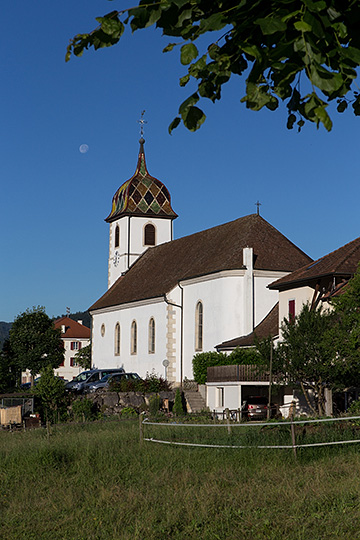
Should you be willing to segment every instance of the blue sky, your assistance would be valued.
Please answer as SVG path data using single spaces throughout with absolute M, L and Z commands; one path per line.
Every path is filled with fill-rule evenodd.
M 145 148 L 149 172 L 165 183 L 172 196 L 172 204 L 179 217 L 174 224 L 176 238 L 256 212 L 256 200 L 260 200 L 262 216 L 313 258 L 318 258 L 359 236 L 358 175 L 359 120 L 350 114 L 333 115 L 334 127 L 330 134 L 307 124 L 300 133 L 286 130 L 286 112 L 284 108 L 274 113 L 247 111 L 240 101 L 242 94 L 240 78 L 224 88 L 222 101 L 216 104 L 202 103 L 208 119 L 198 132 L 191 133 L 181 126 L 169 137 L 167 129 L 180 104 L 192 90 L 179 88 L 178 80 L 185 72 L 179 61 L 179 51 L 162 54 L 162 48 L 170 41 L 153 28 L 132 35 L 128 29 L 120 44 L 112 48 L 89 52 L 65 64 L 65 50 L 69 39 L 77 33 L 89 31 L 96 25 L 95 17 L 127 6 L 127 2 L 100 0 L 64 0 L 55 4 L 48 1 L 2 0 L 1 65 L 2 76 L 1 99 L 0 219 L 1 223 L 0 320 L 9 322 L 28 307 L 44 305 L 50 316 L 62 315 L 68 305 L 72 312 L 87 309 L 107 288 L 108 226 L 103 219 L 109 214 L 113 193 L 135 170 L 138 148 L 140 112 L 146 109 Z M 79 151 L 80 144 L 87 144 L 90 150 L 84 154 Z

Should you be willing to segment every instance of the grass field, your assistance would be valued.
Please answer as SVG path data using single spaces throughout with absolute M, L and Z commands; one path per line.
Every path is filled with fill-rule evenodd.
M 128 420 L 72 425 L 58 425 L 48 440 L 45 429 L 26 432 L 0 432 L 0 540 L 26 540 L 189 539 L 209 539 L 280 540 L 360 539 L 360 447 L 356 445 L 316 450 L 302 450 L 295 461 L 291 450 L 257 450 L 215 449 L 166 446 L 145 442 L 139 446 L 139 422 Z

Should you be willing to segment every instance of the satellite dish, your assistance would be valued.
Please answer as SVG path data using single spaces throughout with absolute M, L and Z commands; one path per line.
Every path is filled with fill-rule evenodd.
M 163 360 L 162 364 L 166 369 L 169 365 L 169 362 L 166 358 L 165 360 Z

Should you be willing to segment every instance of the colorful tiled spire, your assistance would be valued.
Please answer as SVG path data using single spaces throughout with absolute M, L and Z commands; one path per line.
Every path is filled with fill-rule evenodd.
M 113 198 L 111 211 L 106 221 L 111 222 L 124 215 L 132 215 L 162 217 L 173 219 L 177 217 L 171 206 L 171 198 L 167 189 L 163 183 L 149 174 L 146 165 L 144 147 L 145 140 L 142 136 L 139 141 L 140 145 L 137 166 L 134 175 L 117 190 Z

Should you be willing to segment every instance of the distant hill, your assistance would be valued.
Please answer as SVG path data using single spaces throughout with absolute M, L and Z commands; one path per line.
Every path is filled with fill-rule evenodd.
M 91 315 L 86 311 L 84 312 L 78 312 L 68 315 L 72 319 L 76 321 L 81 320 L 84 326 L 91 328 Z M 9 338 L 9 334 L 12 324 L 13 323 L 4 322 L 0 321 L 0 349 L 1 351 L 5 340 Z M 64 314 L 54 318 L 54 319 L 58 319 L 67 315 Z

